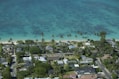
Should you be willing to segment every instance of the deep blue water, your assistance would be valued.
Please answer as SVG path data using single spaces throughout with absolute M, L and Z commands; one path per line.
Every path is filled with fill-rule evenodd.
M 102 31 L 106 31 L 107 33 L 107 38 L 112 38 L 119 39 L 119 0 L 0 0 L 0 38 L 3 40 L 8 40 L 9 38 L 13 38 L 13 40 L 22 39 L 41 39 L 41 37 L 40 33 L 43 32 L 44 34 L 44 38 L 48 40 L 52 39 L 52 34 L 54 34 L 55 38 L 56 39 L 60 39 L 60 35 L 64 35 L 64 38 L 61 39 L 85 39 L 82 37 L 86 36 L 85 37 L 94 39 L 98 39 L 99 38 L 93 34 Z M 87 33 L 82 36 L 77 33 L 78 32 Z M 72 36 L 71 37 L 67 37 L 67 34 L 72 34 Z M 79 38 L 75 38 L 75 35 L 79 36 L 77 37 Z

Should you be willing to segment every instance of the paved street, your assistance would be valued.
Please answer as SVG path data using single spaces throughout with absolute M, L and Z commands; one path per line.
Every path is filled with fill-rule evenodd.
M 104 72 L 107 79 L 112 79 L 110 72 L 109 72 L 101 62 L 99 58 L 98 58 L 96 62 L 102 71 Z
M 12 63 L 11 67 L 10 67 L 12 71 L 11 70 L 11 75 L 14 79 L 16 76 L 16 72 L 17 74 L 16 69 L 16 64 L 17 66 L 16 60 L 15 49 L 14 51 L 14 55 L 12 55 L 12 59 L 13 57 L 12 62 Z

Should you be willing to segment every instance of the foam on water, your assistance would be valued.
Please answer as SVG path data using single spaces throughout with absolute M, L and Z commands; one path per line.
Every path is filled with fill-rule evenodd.
M 119 39 L 119 30 L 118 32 L 119 26 L 119 1 L 117 0 L 0 0 L 0 36 L 2 40 L 8 40 L 9 38 L 13 38 L 13 40 L 22 39 L 41 39 L 41 37 L 40 33 L 43 32 L 44 32 L 44 38 L 48 40 L 51 40 L 52 38 L 52 34 L 54 34 L 56 40 L 61 39 L 65 40 L 69 39 L 73 40 L 80 39 L 82 39 L 81 40 L 85 38 L 81 38 L 84 37 L 95 39 L 97 39 L 99 38 L 93 34 L 102 31 L 106 31 L 107 33 L 107 38 L 112 38 Z M 77 32 L 88 33 L 84 36 L 82 36 L 77 33 Z M 71 37 L 67 37 L 68 34 L 72 34 Z M 64 38 L 60 38 L 61 35 L 64 35 Z M 79 36 L 77 37 L 79 38 L 75 38 L 75 35 Z

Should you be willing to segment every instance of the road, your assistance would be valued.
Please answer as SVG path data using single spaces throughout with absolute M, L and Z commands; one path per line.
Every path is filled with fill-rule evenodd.
M 11 67 L 10 67 L 12 71 L 11 72 L 11 76 L 15 79 L 16 77 L 17 72 L 16 69 L 16 64 L 17 66 L 16 60 L 15 49 L 14 50 L 14 54 L 12 56 L 13 60 L 12 58 L 12 63 Z
M 109 72 L 107 68 L 106 70 L 106 68 L 101 62 L 99 58 L 98 57 L 96 62 L 100 68 L 105 74 L 106 79 L 112 79 L 110 72 Z

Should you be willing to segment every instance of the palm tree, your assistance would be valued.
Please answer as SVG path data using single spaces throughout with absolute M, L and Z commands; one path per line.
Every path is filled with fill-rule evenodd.
M 106 33 L 107 32 L 104 31 L 100 32 L 100 36 L 101 38 L 100 40 L 103 44 L 105 42 L 106 34 Z
M 43 39 L 42 37 L 42 43 L 46 42 L 45 41 L 44 37 Z
M 13 43 L 12 41 L 14 40 L 11 38 L 7 41 Z

